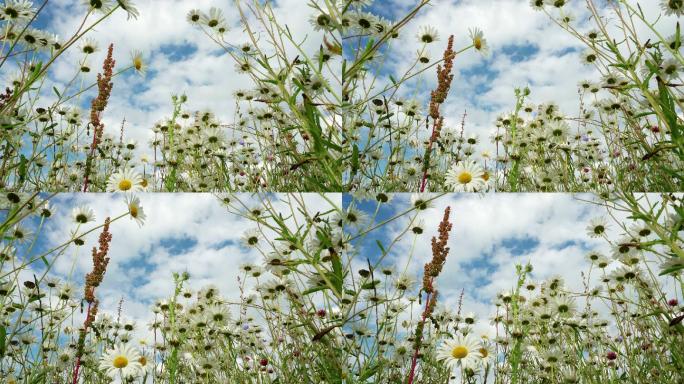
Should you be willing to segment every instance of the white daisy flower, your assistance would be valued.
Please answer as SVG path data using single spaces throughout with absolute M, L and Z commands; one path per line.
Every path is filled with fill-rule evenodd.
M 202 12 L 197 9 L 193 9 L 188 12 L 186 16 L 186 20 L 191 24 L 196 25 L 198 25 L 203 17 Z
M 452 339 L 444 341 L 437 351 L 437 360 L 444 361 L 447 367 L 452 370 L 457 367 L 461 367 L 463 369 L 473 369 L 477 367 L 482 357 L 480 350 L 482 347 L 481 343 L 470 335 L 466 336 L 459 335 Z
M 95 217 L 93 209 L 87 206 L 83 205 L 73 209 L 71 214 L 74 222 L 80 224 L 84 224 L 95 220 Z
M 445 180 L 447 185 L 451 187 L 456 192 L 476 192 L 482 190 L 485 184 L 484 173 L 483 168 L 472 160 L 465 160 L 457 163 L 455 168 L 449 170 L 446 175 Z
M 599 217 L 592 219 L 586 228 L 588 236 L 595 238 L 603 236 L 606 231 L 608 227 L 608 223 L 606 217 Z
M 97 41 L 90 37 L 84 39 L 83 42 L 82 42 L 79 47 L 81 51 L 87 55 L 90 54 L 94 53 L 99 50 L 98 49 L 98 45 Z
M 663 11 L 666 15 L 675 15 L 678 17 L 684 14 L 684 0 L 661 0 L 661 7 Z
M 429 44 L 435 42 L 439 40 L 438 32 L 435 27 L 429 26 L 422 26 L 419 30 L 416 36 L 421 43 Z
M 143 208 L 140 203 L 140 199 L 136 196 L 127 196 L 125 200 L 129 213 L 131 219 L 135 220 L 138 225 L 141 226 L 143 225 L 146 218 L 146 214 L 144 212 Z
M 107 375 L 113 378 L 117 376 L 127 377 L 136 376 L 141 372 L 142 368 L 140 361 L 141 356 L 139 352 L 129 345 L 119 344 L 112 349 L 105 352 L 100 361 L 100 369 L 105 370 Z
M 252 228 L 247 230 L 242 234 L 241 240 L 244 246 L 249 247 L 256 247 L 259 241 L 261 235 L 258 229 L 256 228 Z
M 132 2 L 131 0 L 116 0 L 118 4 L 121 8 L 122 9 L 127 12 L 127 19 L 133 18 L 136 19 L 140 14 L 138 10 Z
M 425 210 L 434 206 L 433 200 L 431 200 L 433 196 L 429 193 L 415 193 L 411 195 L 411 206 L 419 210 Z
M 111 0 L 82 0 L 83 3 L 87 6 L 94 10 L 96 10 L 100 12 L 101 13 L 108 13 L 111 9 L 113 5 Z
M 489 56 L 489 46 L 486 40 L 482 31 L 478 28 L 474 28 L 469 30 L 469 35 L 472 41 L 473 47 L 477 50 L 484 56 Z
M 122 170 L 114 173 L 108 178 L 106 191 L 113 192 L 138 192 L 142 187 L 142 179 L 141 175 L 133 170 L 126 168 Z

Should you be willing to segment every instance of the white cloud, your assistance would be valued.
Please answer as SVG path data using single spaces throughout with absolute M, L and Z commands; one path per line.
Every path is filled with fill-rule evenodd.
M 148 68 L 144 79 L 131 73 L 115 78 L 111 98 L 103 117 L 107 131 L 118 137 L 122 119 L 126 119 L 125 137 L 144 143 L 153 136 L 151 129 L 157 121 L 170 116 L 172 111 L 171 95 L 185 93 L 189 99 L 186 110 L 212 110 L 226 125 L 233 122 L 235 111 L 234 90 L 251 88 L 252 82 L 247 76 L 236 72 L 232 58 L 200 30 L 187 23 L 186 16 L 191 9 L 207 11 L 212 7 L 221 8 L 230 29 L 225 35 L 225 41 L 235 45 L 247 42 L 248 38 L 240 24 L 240 16 L 234 2 L 229 0 L 201 0 L 189 2 L 182 0 L 139 0 L 134 2 L 140 12 L 139 18 L 127 20 L 124 12 L 116 12 L 85 36 L 94 38 L 99 44 L 100 51 L 91 56 L 91 72 L 84 77 L 83 85 L 92 83 L 100 70 L 109 44 L 114 44 L 114 57 L 118 68 L 130 66 L 132 51 L 141 50 Z M 297 0 L 280 0 L 273 7 L 283 27 L 287 25 L 297 41 L 304 41 L 303 49 L 311 51 L 321 42 L 307 20 L 312 10 Z M 59 34 L 63 38 L 71 36 L 85 14 L 86 8 L 80 0 L 57 0 L 49 4 L 51 15 L 47 29 Z M 50 76 L 61 86 L 69 82 L 78 73 L 78 63 L 83 57 L 77 49 L 72 49 L 56 62 Z M 82 96 L 81 101 L 87 104 L 95 94 L 96 88 Z M 290 43 L 288 53 L 294 57 L 294 47 Z M 52 99 L 55 95 L 46 95 L 46 100 Z
M 447 127 L 459 128 L 463 114 L 467 109 L 466 132 L 479 135 L 481 149 L 493 149 L 488 136 L 494 129 L 497 116 L 512 111 L 515 106 L 514 88 L 529 86 L 532 92 L 530 100 L 536 103 L 555 101 L 566 115 L 576 115 L 579 109 L 577 82 L 584 80 L 596 80 L 600 76 L 594 67 L 582 65 L 579 55 L 585 46 L 554 22 L 543 12 L 534 10 L 527 0 L 434 0 L 405 28 L 399 43 L 394 43 L 393 58 L 388 64 L 395 73 L 403 74 L 421 46 L 415 37 L 420 26 L 432 26 L 438 30 L 441 40 L 428 47 L 433 58 L 441 58 L 449 35 L 455 35 L 455 50 L 469 45 L 469 28 L 482 29 L 493 53 L 488 59 L 472 51 L 456 56 L 454 63 L 454 78 L 449 96 L 442 108 Z M 435 71 L 431 69 L 402 91 L 403 96 L 427 99 L 436 85 Z M 564 9 L 564 13 L 573 15 L 577 21 L 574 27 L 581 32 L 585 32 L 594 26 L 584 2 L 570 2 Z M 648 19 L 654 20 L 660 12 L 658 5 L 653 1 L 641 4 Z M 668 36 L 674 32 L 674 18 L 664 18 L 659 24 L 662 34 Z M 654 35 L 642 23 L 636 28 L 644 41 Z M 416 3 L 395 0 L 403 12 Z M 611 30 L 614 36 L 622 34 L 612 26 Z M 604 16 L 615 18 L 606 10 Z M 549 12 L 555 15 L 555 10 Z
M 169 297 L 174 291 L 173 273 L 189 272 L 190 276 L 189 287 L 195 290 L 210 284 L 216 285 L 227 299 L 235 301 L 239 299 L 238 267 L 243 263 L 263 264 L 263 257 L 255 249 L 247 249 L 240 245 L 240 238 L 246 229 L 255 227 L 254 222 L 229 212 L 214 195 L 206 194 L 141 194 L 140 198 L 147 216 L 146 224 L 140 227 L 127 216 L 111 224 L 112 241 L 109 252 L 110 261 L 102 284 L 95 293 L 101 301 L 101 312 L 115 314 L 122 298 L 124 315 L 140 322 L 151 318 L 150 306 L 157 300 Z M 87 205 L 95 211 L 96 223 L 102 223 L 106 217 L 115 217 L 128 211 L 121 196 L 100 194 L 61 194 L 52 200 L 57 212 L 45 228 L 46 246 L 59 245 L 69 238 L 70 231 L 76 227 L 69 216 L 73 206 Z M 90 251 L 96 244 L 100 229 L 87 235 L 84 247 L 72 247 L 56 261 L 50 274 L 80 282 L 93 266 Z M 302 194 L 300 198 L 312 213 L 331 209 L 331 204 L 317 194 Z M 275 209 L 285 215 L 289 212 L 282 200 L 283 195 L 270 195 L 269 199 Z M 249 208 L 266 202 L 259 200 L 267 195 L 243 195 L 239 197 Z M 328 194 L 328 199 L 339 207 L 341 194 Z M 85 228 L 93 228 L 95 223 L 88 223 Z M 301 221 L 301 213 L 296 215 Z
M 483 196 L 468 194 L 448 194 L 437 199 L 433 208 L 419 213 L 417 217 L 425 221 L 425 232 L 415 240 L 412 234 L 401 237 L 391 250 L 385 264 L 394 264 L 399 270 L 405 267 L 420 280 L 423 274 L 423 267 L 432 257 L 430 238 L 436 233 L 446 207 L 450 205 L 452 228 L 449 242 L 450 252 L 440 276 L 434 285 L 441 293 L 440 303 L 452 311 L 456 311 L 462 289 L 464 293 L 462 313 L 475 312 L 481 320 L 494 314 L 493 302 L 498 292 L 514 290 L 517 279 L 515 265 L 530 263 L 534 267 L 529 279 L 539 282 L 553 276 L 561 276 L 569 289 L 578 292 L 583 290 L 582 272 L 590 269 L 584 255 L 593 249 L 610 255 L 610 246 L 605 240 L 589 238 L 585 229 L 590 219 L 607 214 L 605 208 L 585 201 L 594 199 L 589 195 L 551 194 L 488 194 Z M 381 237 L 386 248 L 407 226 L 414 214 L 410 214 L 394 221 L 373 235 Z M 409 194 L 397 194 L 392 202 L 392 212 L 402 212 L 410 207 Z M 609 237 L 613 238 L 622 232 L 618 225 L 611 224 Z M 629 226 L 631 222 L 623 212 L 614 213 L 616 218 Z M 478 331 L 485 332 L 489 330 L 488 321 L 478 324 Z M 371 237 L 373 244 L 367 243 L 365 253 L 374 247 L 375 237 Z

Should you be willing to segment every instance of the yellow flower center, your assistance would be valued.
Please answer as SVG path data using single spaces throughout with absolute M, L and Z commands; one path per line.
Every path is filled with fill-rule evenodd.
M 113 361 L 113 366 L 116 368 L 120 369 L 125 368 L 128 364 L 128 359 L 124 356 L 117 356 Z
M 482 42 L 481 38 L 477 37 L 473 39 L 473 42 L 474 46 L 477 50 L 481 50 L 482 48 Z
M 488 350 L 485 348 L 480 348 L 479 351 L 482 356 L 482 358 L 484 358 L 488 357 Z
M 147 359 L 143 356 L 141 356 L 138 362 L 143 366 L 146 366 L 147 362 Z
M 142 179 L 140 183 L 140 185 L 144 188 L 146 188 L 148 185 L 148 180 L 146 179 Z
M 482 176 L 483 180 L 488 181 L 489 177 L 490 177 L 489 172 L 485 171 Z
M 472 176 L 469 172 L 465 171 L 458 175 L 458 181 L 463 184 L 467 184 L 471 182 L 472 180 Z
M 134 205 L 130 205 L 129 208 L 129 212 L 132 217 L 137 218 L 138 216 L 138 207 Z
M 137 57 L 133 60 L 134 68 L 139 71 L 141 70 L 143 66 L 143 62 L 141 58 Z
M 459 359 L 465 358 L 468 354 L 468 352 L 469 352 L 467 348 L 463 346 L 456 346 L 452 351 L 452 357 Z
M 127 179 L 124 179 L 119 182 L 118 187 L 120 190 L 125 191 L 129 190 L 132 188 L 132 184 L 131 180 Z

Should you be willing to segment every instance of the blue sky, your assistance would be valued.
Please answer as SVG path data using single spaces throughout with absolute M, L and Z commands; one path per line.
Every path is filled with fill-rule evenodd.
M 461 290 L 465 291 L 463 312 L 473 312 L 483 320 L 493 314 L 492 302 L 501 291 L 514 289 L 515 264 L 531 262 L 534 269 L 530 279 L 538 281 L 557 275 L 562 276 L 571 289 L 581 290 L 581 271 L 586 271 L 589 266 L 584 257 L 589 251 L 599 250 L 609 254 L 609 244 L 602 240 L 588 238 L 585 228 L 590 219 L 605 214 L 605 208 L 581 201 L 591 197 L 587 195 L 574 196 L 567 194 L 448 194 L 436 199 L 433 207 L 417 214 L 417 218 L 425 221 L 425 232 L 414 240 L 412 233 L 402 236 L 390 250 L 384 265 L 392 264 L 400 271 L 407 265 L 419 282 L 422 277 L 423 265 L 431 259 L 430 240 L 435 235 L 445 207 L 451 205 L 451 221 L 453 225 L 449 244 L 451 250 L 442 273 L 435 284 L 442 294 L 440 303 L 448 308 L 456 308 Z M 376 242 L 381 242 L 386 250 L 416 214 L 415 212 L 395 220 L 381 229 L 372 231 L 360 242 L 355 243 L 358 255 L 362 255 L 359 266 L 368 256 L 373 263 L 382 253 Z M 380 205 L 375 223 L 387 220 L 410 208 L 410 194 L 399 194 L 389 204 Z M 362 201 L 356 207 L 372 218 L 376 208 L 376 202 Z M 343 206 L 348 207 L 352 200 L 351 196 L 344 195 Z M 485 320 L 477 331 L 486 332 L 490 331 Z M 611 232 L 617 233 L 619 228 L 612 224 Z
M 468 30 L 476 27 L 482 29 L 493 54 L 485 59 L 472 50 L 455 59 L 456 75 L 449 98 L 443 108 L 447 126 L 458 127 L 463 112 L 467 110 L 466 132 L 479 135 L 484 148 L 491 148 L 488 137 L 498 114 L 510 111 L 514 105 L 513 88 L 530 85 L 534 102 L 556 101 L 567 114 L 577 111 L 576 85 L 579 80 L 599 78 L 595 70 L 580 63 L 577 42 L 541 12 L 532 9 L 527 0 L 432 0 L 405 29 L 398 42 L 394 43 L 387 71 L 402 73 L 420 46 L 415 36 L 421 26 L 433 26 L 439 31 L 440 40 L 429 47 L 432 58 L 441 57 L 448 35 L 455 34 L 457 48 L 469 45 Z M 188 110 L 212 109 L 224 122 L 233 122 L 235 110 L 232 91 L 252 86 L 249 78 L 235 72 L 232 59 L 200 31 L 186 22 L 186 13 L 195 7 L 206 12 L 212 5 L 221 8 L 230 28 L 225 39 L 234 45 L 246 42 L 247 38 L 239 24 L 239 16 L 232 0 L 165 0 L 162 8 L 157 0 L 136 0 L 140 18 L 127 20 L 124 12 L 117 12 L 86 36 L 95 39 L 101 48 L 90 59 L 93 70 L 83 78 L 84 84 L 94 82 L 109 43 L 115 44 L 114 56 L 120 66 L 129 65 L 132 50 L 142 51 L 148 70 L 145 78 L 129 73 L 116 81 L 104 118 L 108 131 L 117 134 L 122 120 L 126 118 L 125 136 L 143 143 L 152 137 L 151 129 L 154 123 L 171 114 L 171 94 L 186 93 L 189 97 Z M 298 39 L 308 36 L 304 44 L 305 51 L 317 51 L 320 44 L 320 33 L 314 31 L 307 18 L 314 12 L 301 0 L 276 0 L 274 11 Z M 86 10 L 81 0 L 51 0 L 38 25 L 65 38 L 70 37 Z M 51 74 L 58 88 L 73 77 L 82 55 L 75 48 L 57 62 Z M 414 0 L 375 1 L 370 9 L 388 18 L 396 20 L 415 4 Z M 409 85 L 402 94 L 425 100 L 436 81 L 433 69 Z M 566 11 L 576 17 L 578 30 L 587 30 L 586 12 L 580 2 L 573 2 Z M 647 15 L 654 17 L 660 12 L 656 1 L 641 4 Z M 86 110 L 95 90 L 82 96 L 78 102 Z M 674 27 L 673 19 L 665 17 L 662 24 L 667 36 Z M 46 100 L 53 97 L 51 87 L 46 87 Z M 4 71 L 0 78 L 11 75 L 10 71 Z
M 110 262 L 103 283 L 97 291 L 103 313 L 115 313 L 120 299 L 124 299 L 124 313 L 130 318 L 140 321 L 148 320 L 151 316 L 150 307 L 156 300 L 166 298 L 173 292 L 172 273 L 177 272 L 190 272 L 189 288 L 198 289 L 210 284 L 217 285 L 226 299 L 239 300 L 238 266 L 243 263 L 263 264 L 263 258 L 259 253 L 242 245 L 240 239 L 244 231 L 255 226 L 252 222 L 229 212 L 213 194 L 140 194 L 140 198 L 148 219 L 141 228 L 127 216 L 111 224 L 112 241 L 109 254 Z M 108 194 L 60 194 L 51 200 L 55 213 L 45 224 L 31 252 L 27 255 L 25 247 L 18 247 L 21 258 L 34 257 L 66 241 L 76 227 L 70 215 L 74 207 L 86 205 L 95 211 L 95 222 L 86 223 L 79 230 L 79 234 L 102 223 L 106 217 L 115 217 L 127 211 L 123 196 Z M 49 275 L 76 282 L 78 291 L 82 289 L 83 276 L 92 269 L 91 249 L 97 242 L 100 230 L 96 230 L 85 237 L 87 243 L 80 247 L 70 246 L 65 253 L 56 258 L 52 254 L 47 260 L 54 265 Z M 260 205 L 260 196 L 269 196 L 277 210 L 286 212 L 279 195 L 243 195 L 239 197 L 248 207 Z M 302 194 L 301 198 L 313 212 L 330 209 L 330 204 L 317 195 Z M 32 273 L 45 271 L 42 262 L 38 261 L 21 278 L 33 280 Z M 40 220 L 33 217 L 25 226 L 36 234 Z M 330 194 L 329 199 L 339 205 L 340 195 Z
M 382 254 L 378 242 L 389 252 L 380 267 L 392 267 L 399 272 L 406 270 L 419 282 L 422 277 L 423 266 L 431 258 L 430 239 L 435 235 L 445 207 L 451 206 L 453 228 L 450 235 L 450 253 L 436 285 L 440 292 L 440 305 L 453 309 L 457 306 L 460 292 L 465 291 L 463 313 L 473 312 L 482 320 L 493 314 L 492 301 L 499 292 L 512 289 L 515 279 L 515 264 L 530 262 L 534 268 L 531 279 L 539 281 L 559 274 L 571 290 L 582 290 L 581 272 L 589 268 L 584 255 L 594 249 L 610 255 L 609 244 L 603 240 L 588 238 L 585 229 L 590 219 L 606 214 L 603 207 L 582 201 L 589 195 L 574 196 L 567 194 L 448 194 L 435 199 L 432 208 L 403 216 L 355 241 L 350 265 L 354 271 L 367 267 L 367 258 L 374 264 Z M 148 218 L 142 228 L 126 216 L 111 225 L 113 239 L 109 255 L 111 259 L 103 284 L 97 290 L 102 312 L 115 313 L 121 298 L 127 318 L 143 323 L 150 318 L 151 304 L 170 295 L 173 289 L 172 273 L 188 271 L 191 276 L 189 287 L 198 289 L 209 284 L 216 285 L 228 300 L 239 299 L 238 266 L 243 263 L 264 264 L 262 254 L 239 244 L 244 231 L 254 226 L 251 222 L 228 212 L 212 194 L 140 194 L 141 201 Z M 103 194 L 62 194 L 51 200 L 55 210 L 54 217 L 48 220 L 30 256 L 64 242 L 76 227 L 70 216 L 73 207 L 83 205 L 94 208 L 96 221 L 83 226 L 88 230 L 108 216 L 114 217 L 127 211 L 122 196 Z M 76 282 L 79 290 L 84 275 L 92 269 L 90 251 L 99 234 L 99 230 L 88 235 L 84 246 L 70 248 L 55 261 L 50 275 Z M 389 203 L 380 206 L 375 222 L 383 221 L 409 209 L 411 194 L 396 194 Z M 324 212 L 331 208 L 330 203 L 317 194 L 303 194 L 302 198 L 309 212 Z M 411 234 L 399 236 L 412 219 L 424 220 L 425 232 L 416 238 Z M 352 197 L 333 193 L 327 197 L 336 205 L 349 206 Z M 276 209 L 287 214 L 288 210 L 283 203 L 284 195 L 270 195 Z M 239 197 L 249 207 L 261 204 L 259 196 L 244 194 Z M 355 206 L 370 216 L 376 211 L 375 203 L 363 202 Z M 42 271 L 42 264 L 38 261 L 21 279 L 32 280 L 32 273 Z M 609 229 L 612 239 L 622 232 L 619 225 L 611 224 Z M 477 332 L 490 333 L 488 322 L 479 323 Z M 631 222 L 619 213 L 617 218 L 629 226 Z M 35 218 L 30 229 L 35 232 L 37 223 Z M 26 257 L 25 252 L 20 249 L 19 255 Z

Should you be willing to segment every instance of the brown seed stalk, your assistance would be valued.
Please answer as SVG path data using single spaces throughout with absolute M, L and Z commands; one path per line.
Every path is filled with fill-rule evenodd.
M 83 192 L 87 192 L 89 181 L 90 172 L 97 147 L 102 138 L 104 125 L 101 121 L 101 115 L 108 103 L 113 85 L 112 79 L 115 62 L 113 58 L 113 44 L 110 44 L 107 55 L 103 63 L 103 73 L 98 73 L 97 77 L 98 95 L 91 103 L 90 120 L 89 124 L 93 127 L 93 140 L 90 147 L 90 151 L 86 159 L 84 174 L 84 183 Z
M 81 359 L 84 352 L 85 340 L 87 335 L 88 329 L 92 324 L 97 314 L 99 302 L 95 297 L 95 288 L 100 285 L 104 277 L 108 263 L 110 259 L 107 255 L 112 236 L 109 231 L 110 219 L 108 216 L 104 223 L 103 230 L 98 239 L 98 247 L 93 247 L 92 251 L 93 269 L 85 276 L 84 298 L 88 304 L 88 308 L 83 326 L 79 331 L 79 336 L 75 367 L 73 373 L 73 377 L 72 384 L 77 384 L 78 380 L 79 372 L 82 361 Z
M 444 212 L 443 218 L 438 228 L 438 237 L 432 237 L 432 257 L 431 261 L 425 264 L 424 271 L 422 291 L 426 293 L 425 306 L 420 321 L 416 327 L 414 342 L 414 353 L 412 359 L 410 371 L 407 380 L 407 384 L 412 384 L 415 376 L 415 370 L 420 349 L 422 345 L 422 338 L 426 320 L 431 317 L 435 307 L 438 295 L 438 291 L 433 286 L 434 279 L 439 275 L 443 267 L 450 249 L 447 245 L 452 225 L 449 221 L 450 211 L 450 207 L 447 207 Z
M 455 53 L 453 50 L 453 43 L 454 37 L 452 34 L 448 40 L 447 48 L 444 52 L 443 58 L 444 66 L 440 65 L 437 66 L 437 71 L 438 85 L 436 89 L 431 92 L 431 97 L 429 109 L 429 116 L 433 119 L 433 123 L 431 136 L 427 146 L 423 164 L 423 174 L 420 187 L 420 192 L 424 192 L 427 182 L 428 172 L 430 164 L 430 159 L 433 143 L 439 139 L 443 125 L 443 117 L 440 112 L 440 107 L 445 101 L 448 95 L 454 76 L 452 73 L 453 65 L 453 60 L 455 57 Z

